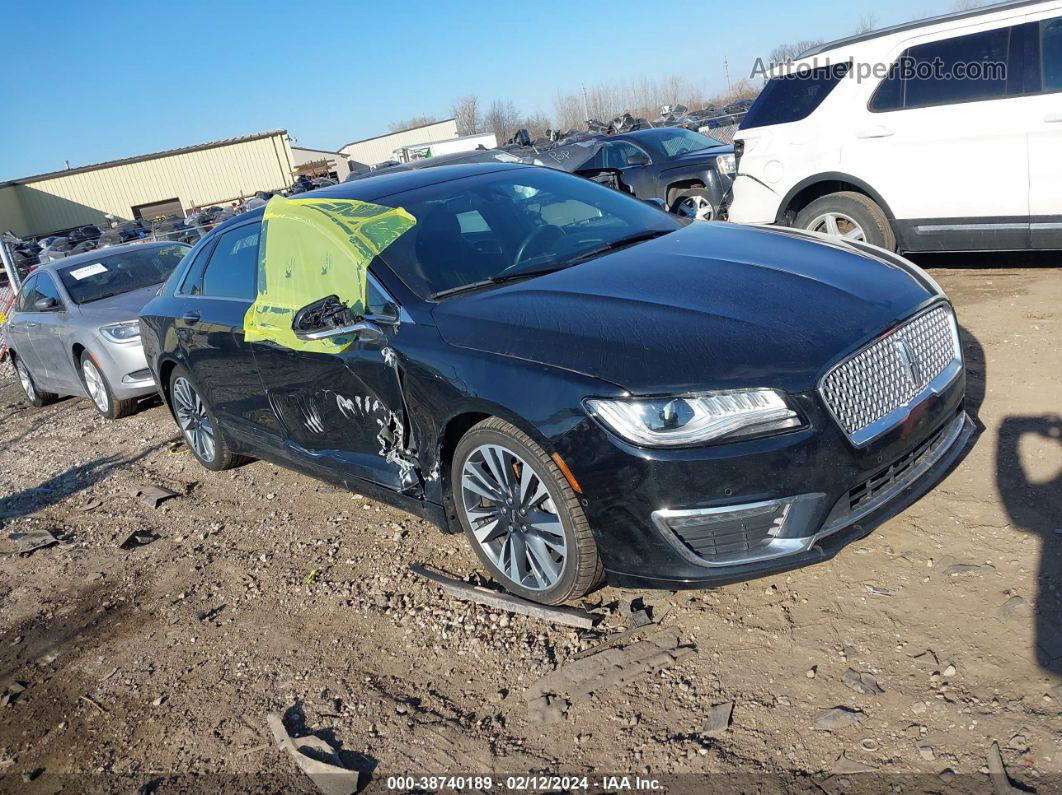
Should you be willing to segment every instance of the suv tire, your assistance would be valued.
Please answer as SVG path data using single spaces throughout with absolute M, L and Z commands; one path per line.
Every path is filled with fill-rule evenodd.
M 849 239 L 860 240 L 891 251 L 896 249 L 895 235 L 888 219 L 880 206 L 864 194 L 852 191 L 846 191 L 826 195 L 813 201 L 798 213 L 794 222 L 795 227 L 844 237 L 854 235 Z

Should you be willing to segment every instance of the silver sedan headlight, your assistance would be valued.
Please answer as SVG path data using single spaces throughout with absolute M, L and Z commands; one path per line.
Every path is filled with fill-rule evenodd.
M 120 323 L 106 325 L 99 328 L 100 333 L 110 342 L 124 343 L 136 341 L 140 339 L 140 330 L 138 321 L 129 321 Z
M 799 426 L 801 422 L 799 415 L 789 405 L 783 393 L 773 389 L 749 389 L 671 398 L 589 399 L 585 401 L 588 412 L 619 437 L 638 445 L 653 447 L 690 446 L 756 434 L 775 432 Z

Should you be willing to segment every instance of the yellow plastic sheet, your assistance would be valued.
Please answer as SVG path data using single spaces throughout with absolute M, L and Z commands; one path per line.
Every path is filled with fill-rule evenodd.
M 348 347 L 353 341 L 349 336 L 312 341 L 299 340 L 291 328 L 297 310 L 330 295 L 335 295 L 357 315 L 365 314 L 368 265 L 372 259 L 417 222 L 406 210 L 353 200 L 337 199 L 288 199 L 274 195 L 265 207 L 259 253 L 257 298 L 245 317 L 245 340 L 250 341 L 269 340 L 290 349 L 312 352 L 333 353 Z

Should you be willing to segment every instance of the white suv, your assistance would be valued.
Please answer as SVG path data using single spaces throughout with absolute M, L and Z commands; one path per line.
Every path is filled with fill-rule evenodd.
M 735 140 L 738 166 L 728 218 L 737 222 L 783 224 L 865 241 L 895 251 L 942 251 L 1062 249 L 1062 1 L 1015 2 L 919 21 L 826 44 L 808 52 L 769 81 L 743 121 Z

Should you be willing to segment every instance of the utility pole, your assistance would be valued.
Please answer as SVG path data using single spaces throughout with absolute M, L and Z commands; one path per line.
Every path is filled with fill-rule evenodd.
M 586 90 L 585 85 L 581 86 L 583 100 L 584 110 L 584 120 L 589 121 L 589 115 L 587 99 L 587 94 Z
M 732 88 L 729 69 L 728 60 L 724 54 L 724 66 L 728 88 L 728 97 L 732 95 Z

